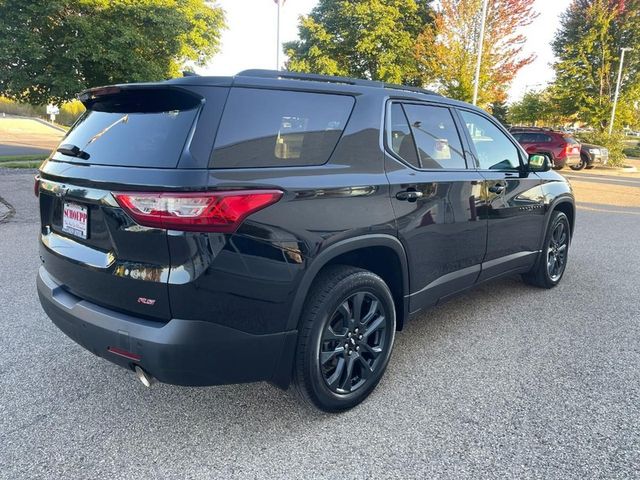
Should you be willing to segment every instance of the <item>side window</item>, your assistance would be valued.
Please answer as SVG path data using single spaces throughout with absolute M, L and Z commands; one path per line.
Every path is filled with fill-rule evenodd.
M 509 170 L 518 169 L 520 165 L 518 150 L 508 137 L 491 122 L 482 116 L 465 110 L 460 110 L 461 115 L 466 125 L 476 150 L 481 169 L 504 170 Z
M 462 169 L 466 168 L 461 142 L 451 113 L 448 108 L 425 105 L 405 104 L 404 108 L 417 146 L 421 168 L 430 169 L 439 169 L 443 168 Z
M 231 89 L 224 111 L 215 143 L 211 166 L 215 168 L 240 168 L 318 165 L 327 162 L 345 127 L 355 101 L 353 97 L 340 95 L 275 90 L 257 89 L 235 87 Z
M 391 122 L 389 136 L 389 143 L 392 151 L 408 163 L 417 168 L 420 168 L 415 143 L 405 114 L 402 105 L 398 103 L 393 103 L 391 107 Z

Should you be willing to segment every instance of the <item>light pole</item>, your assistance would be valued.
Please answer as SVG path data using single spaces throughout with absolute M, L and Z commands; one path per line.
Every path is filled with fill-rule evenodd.
M 283 6 L 285 0 L 273 0 L 277 5 L 277 25 L 276 40 L 277 44 L 276 61 L 276 70 L 280 70 L 280 52 L 281 48 L 280 41 L 280 19 L 281 3 Z
M 619 92 L 621 84 L 621 78 L 625 53 L 625 52 L 633 50 L 632 48 L 626 47 L 621 48 L 621 54 L 618 75 L 614 97 L 610 122 L 609 129 L 609 135 L 611 135 L 613 130 L 616 108 L 619 95 Z
M 488 6 L 488 0 L 483 0 L 483 2 L 479 40 L 478 45 L 477 61 L 474 80 L 473 105 L 477 104 L 478 91 L 482 54 L 484 35 L 485 29 L 486 17 Z

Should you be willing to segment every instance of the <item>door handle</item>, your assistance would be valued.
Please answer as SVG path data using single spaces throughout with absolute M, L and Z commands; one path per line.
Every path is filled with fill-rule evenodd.
M 492 193 L 499 194 L 503 193 L 506 187 L 505 185 L 501 184 L 498 183 L 498 184 L 493 185 L 488 188 L 488 191 Z
M 423 197 L 423 192 L 414 190 L 407 190 L 405 191 L 397 192 L 396 197 L 399 201 L 400 200 L 412 202 L 418 201 L 416 200 L 422 197 Z

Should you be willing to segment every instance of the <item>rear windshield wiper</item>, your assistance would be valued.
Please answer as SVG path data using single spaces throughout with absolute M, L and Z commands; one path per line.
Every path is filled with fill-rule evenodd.
M 127 113 L 120 118 L 109 125 L 103 129 L 91 138 L 87 143 L 84 148 L 85 148 L 100 138 L 112 128 L 121 123 L 125 124 L 128 122 L 129 116 Z
M 85 159 L 85 160 L 89 158 L 90 154 L 81 149 L 77 146 L 72 144 L 63 144 L 58 147 L 56 151 L 65 155 L 78 158 Z

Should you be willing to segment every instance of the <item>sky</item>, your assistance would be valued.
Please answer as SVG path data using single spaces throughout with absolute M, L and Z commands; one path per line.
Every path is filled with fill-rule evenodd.
M 233 75 L 245 69 L 256 68 L 276 69 L 276 28 L 277 8 L 274 0 L 218 0 L 217 4 L 223 7 L 226 12 L 228 29 L 223 32 L 221 52 L 214 56 L 207 66 L 196 69 L 197 73 L 209 75 Z M 516 77 L 509 92 L 510 101 L 519 100 L 525 91 L 541 89 L 545 83 L 553 79 L 553 73 L 550 64 L 554 59 L 550 44 L 559 25 L 560 14 L 569 6 L 571 0 L 536 0 L 535 9 L 540 15 L 532 24 L 522 30 L 527 38 L 524 52 L 536 54 L 536 60 L 521 70 Z M 286 0 L 281 10 L 281 42 L 297 39 L 298 16 L 307 14 L 317 4 L 317 0 Z

